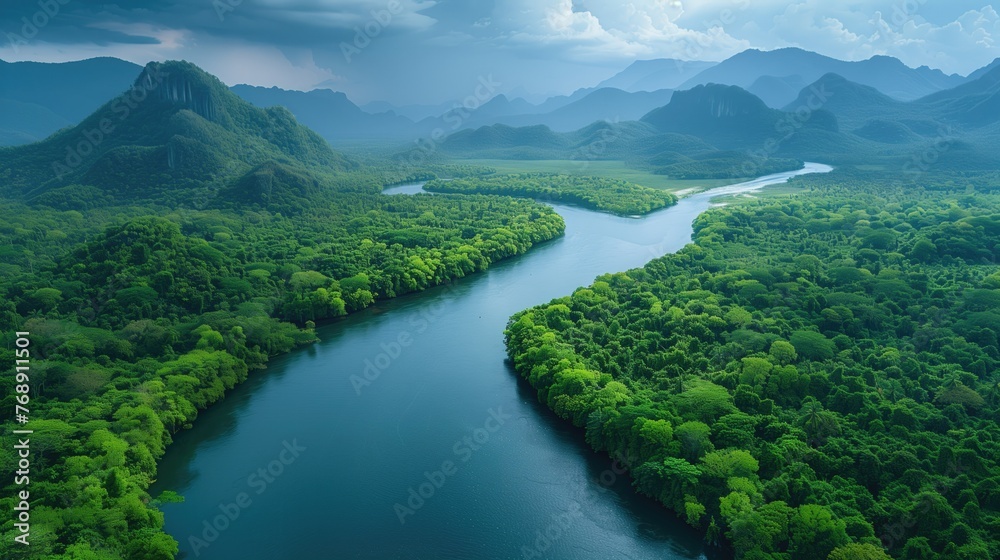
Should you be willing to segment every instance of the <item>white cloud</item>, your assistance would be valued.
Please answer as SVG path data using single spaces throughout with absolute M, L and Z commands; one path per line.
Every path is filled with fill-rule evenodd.
M 576 61 L 664 57 L 718 59 L 747 48 L 749 43 L 731 37 L 719 26 L 703 30 L 688 29 L 677 25 L 676 20 L 684 13 L 681 4 L 673 0 L 645 0 L 622 3 L 602 0 L 515 0 L 499 3 L 493 18 L 494 26 L 500 30 L 500 39 L 522 46 L 536 44 L 548 47 L 560 47 L 565 51 L 565 55 Z
M 858 0 L 848 3 L 833 3 L 826 0 L 705 0 L 696 1 L 648 0 L 617 2 L 606 0 L 499 0 L 492 22 L 498 38 L 520 47 L 557 48 L 574 61 L 662 57 L 713 60 L 724 58 L 750 47 L 769 49 L 796 46 L 837 58 L 857 60 L 877 55 L 896 56 L 911 66 L 928 65 L 950 72 L 968 73 L 1000 56 L 1000 17 L 990 4 L 978 10 L 945 10 L 928 0 Z

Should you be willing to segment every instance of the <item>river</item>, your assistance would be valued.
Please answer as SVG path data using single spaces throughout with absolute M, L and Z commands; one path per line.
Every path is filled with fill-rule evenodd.
M 180 542 L 181 557 L 230 560 L 393 559 L 693 559 L 710 557 L 698 534 L 653 501 L 634 493 L 617 463 L 588 449 L 579 431 L 553 415 L 505 361 L 503 331 L 510 314 L 570 293 L 601 274 L 629 270 L 689 243 L 694 219 L 711 206 L 712 196 L 750 191 L 783 182 L 796 175 L 831 171 L 829 166 L 809 163 L 801 171 L 777 174 L 683 198 L 676 206 L 636 219 L 554 205 L 566 222 L 566 235 L 457 283 L 384 302 L 318 329 L 321 342 L 276 358 L 199 417 L 192 429 L 179 433 L 161 461 L 153 494 L 171 488 L 186 497 L 183 503 L 163 505 L 167 531 Z M 386 194 L 413 194 L 420 184 L 387 189 Z

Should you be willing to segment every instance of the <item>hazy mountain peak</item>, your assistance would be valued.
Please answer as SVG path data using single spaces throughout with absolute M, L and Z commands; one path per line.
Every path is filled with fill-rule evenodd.
M 912 100 L 932 93 L 959 85 L 964 79 L 956 75 L 948 76 L 939 70 L 910 68 L 896 58 L 879 55 L 863 61 L 843 61 L 794 47 L 790 47 L 769 51 L 751 49 L 740 53 L 702 72 L 680 86 L 684 89 L 711 82 L 728 84 L 748 88 L 762 76 L 800 75 L 807 82 L 813 82 L 828 72 L 835 72 L 849 80 L 873 87 L 886 94 L 901 100 Z

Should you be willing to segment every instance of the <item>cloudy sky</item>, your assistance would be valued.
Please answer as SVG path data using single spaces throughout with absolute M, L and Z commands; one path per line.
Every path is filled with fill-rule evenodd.
M 0 59 L 59 62 L 99 56 L 113 56 L 143 64 L 151 60 L 182 59 L 193 61 L 230 84 L 243 83 L 306 90 L 323 87 L 347 92 L 356 102 L 435 103 L 471 94 L 482 79 L 492 76 L 504 92 L 565 93 L 600 82 L 637 59 L 666 58 L 718 61 L 750 47 L 767 50 L 794 45 L 840 59 L 858 60 L 881 54 L 895 56 L 911 66 L 925 65 L 964 75 L 1000 57 L 1000 17 L 988 0 L 600 0 L 156 0 L 3 0 L 0 9 Z

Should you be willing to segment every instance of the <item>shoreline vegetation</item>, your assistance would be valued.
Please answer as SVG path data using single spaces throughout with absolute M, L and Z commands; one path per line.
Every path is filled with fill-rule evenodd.
M 429 181 L 423 187 L 427 192 L 443 193 L 500 195 L 576 205 L 591 210 L 607 212 L 622 216 L 632 216 L 645 214 L 677 204 L 678 197 L 671 193 L 618 179 L 572 175 L 560 175 L 540 173 L 520 173 L 522 174 L 494 175 Z
M 552 208 L 532 201 L 473 195 L 456 201 L 433 197 L 386 197 L 375 189 L 329 193 L 288 215 L 263 209 L 166 209 L 155 206 L 95 207 L 81 211 L 10 202 L 0 203 L 3 280 L 0 284 L 0 330 L 32 333 L 32 496 L 30 548 L 15 543 L 13 521 L 5 521 L 0 556 L 11 559 L 59 557 L 173 559 L 178 550 L 176 541 L 162 530 L 164 517 L 147 491 L 156 476 L 157 462 L 178 431 L 189 427 L 198 415 L 275 356 L 315 341 L 314 324 L 369 307 L 374 301 L 423 290 L 473 274 L 563 234 L 566 224 Z M 14 410 L 13 383 L 0 387 L 0 400 Z M 13 364 L 13 344 L 5 344 L 0 357 Z M 4 454 L 0 467 L 13 473 L 14 457 Z M 0 442 L 12 446 L 16 443 L 7 429 Z M 0 502 L 13 508 L 11 491 Z M 369 175 L 349 182 L 357 184 L 375 179 Z M 161 500 L 179 499 L 173 492 L 165 492 Z
M 863 175 L 809 178 L 806 196 L 770 197 L 707 211 L 696 220 L 694 243 L 637 269 L 605 275 L 570 295 L 513 315 L 504 338 L 515 370 L 537 390 L 540 402 L 580 429 L 590 447 L 627 460 L 634 486 L 704 533 L 707 541 L 743 558 L 776 560 L 926 558 L 988 558 L 1000 555 L 1000 447 L 1000 379 L 999 375 L 1000 292 L 1000 199 L 994 194 L 960 195 L 869 182 Z

